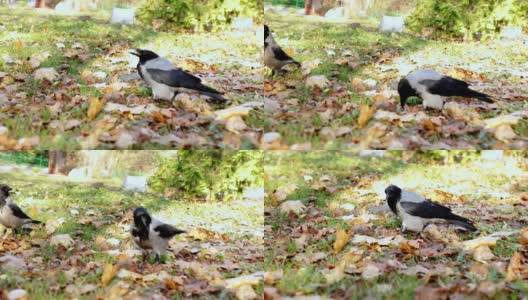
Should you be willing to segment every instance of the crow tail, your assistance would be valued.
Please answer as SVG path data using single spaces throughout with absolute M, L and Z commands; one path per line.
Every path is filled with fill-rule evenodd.
M 206 96 L 207 96 L 213 100 L 212 102 L 217 103 L 224 103 L 228 101 L 228 100 L 221 95 L 222 94 L 206 92 L 201 91 L 201 95 L 202 94 Z
M 466 218 L 453 214 L 452 214 L 451 218 L 446 220 L 449 222 L 449 223 L 460 226 L 464 228 L 469 231 L 475 231 L 478 229 L 472 224 L 474 223 L 470 220 Z
M 475 98 L 488 103 L 492 103 L 494 102 L 489 95 L 479 92 L 469 89 L 468 88 L 466 95 L 464 95 L 471 98 Z
M 220 103 L 227 102 L 227 99 L 224 98 L 220 92 L 208 86 L 201 84 L 200 84 L 194 88 L 196 89 L 196 90 L 205 95 L 211 98 L 215 102 Z

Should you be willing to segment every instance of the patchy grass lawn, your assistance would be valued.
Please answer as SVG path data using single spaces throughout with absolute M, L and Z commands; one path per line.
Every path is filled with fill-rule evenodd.
M 391 149 L 395 150 L 416 149 L 484 149 L 495 148 L 526 149 L 526 129 L 528 102 L 528 73 L 526 40 L 515 41 L 497 40 L 473 42 L 439 41 L 424 39 L 408 34 L 378 33 L 377 24 L 367 20 L 355 24 L 330 22 L 318 17 L 307 17 L 279 14 L 271 11 L 264 16 L 278 43 L 297 60 L 303 63 L 303 69 L 294 69 L 290 72 L 272 76 L 268 74 L 265 81 L 266 132 L 280 132 L 281 140 L 271 147 L 283 149 L 294 145 L 298 149 Z M 474 89 L 490 94 L 496 102 L 490 105 L 477 100 L 449 99 L 445 103 L 452 102 L 442 111 L 423 111 L 419 98 L 415 100 L 404 110 L 400 109 L 397 82 L 404 76 L 415 70 L 428 68 L 469 82 Z M 323 75 L 330 81 L 326 88 L 308 87 L 307 79 L 315 75 Z M 519 120 L 504 125 L 501 119 L 492 119 L 522 110 Z
M 361 157 L 351 152 L 307 152 L 287 153 L 275 151 L 267 153 L 265 160 L 266 191 L 265 212 L 265 250 L 264 268 L 268 273 L 265 292 L 270 296 L 276 295 L 287 296 L 316 295 L 333 299 L 429 299 L 445 295 L 467 297 L 488 297 L 492 299 L 517 298 L 528 293 L 528 286 L 518 276 L 506 281 L 514 254 L 522 258 L 519 267 L 525 279 L 528 274 L 526 244 L 521 244 L 518 230 L 528 226 L 528 193 L 526 158 L 508 157 L 501 161 L 482 161 L 478 159 L 460 163 L 444 164 L 407 162 L 410 153 L 398 152 L 387 153 L 383 158 Z M 437 231 L 418 234 L 400 232 L 401 221 L 393 215 L 385 203 L 384 189 L 391 183 L 451 207 L 454 212 L 474 220 L 480 231 L 473 233 L 463 233 L 445 225 L 437 225 Z M 480 245 L 475 251 L 464 249 L 463 242 L 498 232 L 516 232 L 500 239 L 489 247 Z M 286 209 L 297 199 L 306 207 L 299 214 Z M 480 252 L 488 250 L 491 256 L 483 257 Z M 336 246 L 338 239 L 344 248 Z M 348 233 L 350 237 L 339 236 Z
M 33 9 L 0 7 L 0 124 L 1 130 L 0 148 L 74 149 L 151 148 L 243 148 L 250 149 L 258 147 L 259 124 L 263 77 L 259 60 L 262 45 L 258 37 L 262 30 L 259 25 L 247 31 L 224 31 L 220 33 L 191 34 L 185 33 L 162 33 L 139 25 L 129 26 L 111 25 L 103 14 L 67 17 Z M 174 64 L 199 76 L 208 84 L 223 92 L 230 102 L 224 105 L 209 105 L 205 99 L 193 94 L 187 96 L 183 94 L 173 103 L 152 100 L 150 89 L 141 81 L 136 71 L 137 57 L 127 53 L 132 48 L 150 49 L 171 60 Z M 232 108 L 241 105 L 253 107 L 248 117 L 229 121 L 232 127 L 225 125 L 230 116 L 216 119 L 215 111 Z M 57 72 L 52 80 L 40 79 L 36 72 L 42 68 L 52 68 Z M 107 101 L 98 105 L 94 99 Z M 91 106 L 93 111 L 90 116 L 88 111 Z
M 110 299 L 138 297 L 151 298 L 163 296 L 175 299 L 186 298 L 215 299 L 232 297 L 241 288 L 230 283 L 229 278 L 239 282 L 247 289 L 246 280 L 238 276 L 249 275 L 262 270 L 262 229 L 263 225 L 262 204 L 254 201 L 244 200 L 227 203 L 199 203 L 167 200 L 163 197 L 148 193 L 125 193 L 112 181 L 94 182 L 74 181 L 62 176 L 39 175 L 34 170 L 24 169 L 0 172 L 0 182 L 8 184 L 16 190 L 13 200 L 32 217 L 46 223 L 46 226 L 36 226 L 34 231 L 13 236 L 10 232 L 0 242 L 0 259 L 13 256 L 21 260 L 18 270 L 7 269 L 0 262 L 0 299 L 13 289 L 24 289 L 31 299 L 92 299 L 96 297 Z M 154 215 L 188 232 L 173 239 L 163 265 L 148 264 L 141 268 L 141 256 L 135 249 L 129 237 L 129 227 L 132 221 L 132 209 L 140 205 L 145 207 Z M 51 245 L 51 238 L 59 234 L 68 234 L 73 240 L 71 246 Z M 263 285 L 261 281 L 252 287 L 252 291 L 262 297 Z M 121 265 L 120 270 L 105 280 L 102 275 Z M 58 225 L 52 233 L 50 229 L 54 223 Z

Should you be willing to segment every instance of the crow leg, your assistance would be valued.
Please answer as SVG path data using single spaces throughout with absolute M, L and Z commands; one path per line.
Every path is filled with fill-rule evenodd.
M 172 99 L 171 97 L 171 102 L 173 102 L 175 98 L 178 94 L 177 90 L 176 92 L 175 90 Z
M 1 234 L 0 238 L 2 238 L 6 235 L 7 231 L 7 228 L 4 228 L 2 235 Z
M 161 264 L 161 257 L 159 253 L 156 253 L 156 262 L 159 264 Z

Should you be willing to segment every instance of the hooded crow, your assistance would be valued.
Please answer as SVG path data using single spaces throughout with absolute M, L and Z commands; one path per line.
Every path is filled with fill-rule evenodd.
M 416 193 L 409 191 L 405 191 L 394 185 L 385 188 L 386 200 L 392 212 L 402 219 L 402 232 L 410 231 L 417 232 L 421 232 L 428 224 L 436 222 L 443 221 L 459 226 L 466 230 L 473 231 L 477 230 L 472 221 L 452 213 L 451 209 L 447 207 L 424 198 Z
M 143 261 L 145 261 L 147 256 L 147 251 L 151 250 L 155 253 L 157 262 L 161 263 L 161 256 L 165 254 L 169 242 L 175 235 L 185 233 L 185 231 L 178 229 L 155 218 L 150 216 L 146 209 L 142 207 L 139 207 L 134 210 L 133 214 L 134 224 L 131 230 L 131 234 L 134 242 L 137 246 L 143 250 Z
M 19 228 L 26 224 L 38 224 L 42 222 L 33 220 L 22 211 L 12 200 L 10 196 L 10 192 L 12 188 L 5 184 L 0 184 L 0 224 L 7 228 L 3 231 L 2 237 L 6 232 L 8 228 L 12 228 L 14 233 L 16 234 L 18 228 Z
M 265 65 L 272 69 L 274 73 L 281 70 L 284 65 L 290 64 L 294 64 L 300 66 L 301 64 L 292 58 L 285 52 L 281 48 L 276 42 L 273 37 L 267 25 L 264 25 L 264 31 L 265 35 L 264 44 L 264 61 Z
M 172 101 L 181 90 L 192 90 L 209 97 L 215 102 L 222 103 L 227 101 L 220 92 L 201 83 L 201 79 L 179 68 L 174 67 L 168 60 L 149 50 L 136 49 L 130 53 L 139 57 L 139 61 L 137 65 L 137 69 L 141 77 L 152 89 L 154 98 Z
M 488 103 L 493 103 L 493 100 L 487 95 L 470 89 L 466 82 L 443 75 L 433 70 L 425 69 L 427 70 L 418 70 L 411 73 L 399 81 L 398 87 L 398 91 L 402 108 L 404 107 L 408 98 L 414 96 L 422 98 L 424 108 L 428 108 L 428 107 L 439 110 L 443 109 L 443 97 L 452 96 L 471 98 L 475 98 Z

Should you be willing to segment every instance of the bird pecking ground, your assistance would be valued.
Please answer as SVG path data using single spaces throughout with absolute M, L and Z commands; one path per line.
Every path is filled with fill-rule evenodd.
M 16 192 L 12 199 L 30 216 L 44 222 L 46 226 L 34 226 L 35 230 L 13 236 L 10 232 L 0 240 L 0 299 L 7 298 L 8 293 L 22 288 L 31 299 L 138 299 L 177 299 L 184 298 L 217 299 L 262 297 L 263 223 L 262 202 L 243 200 L 226 203 L 193 203 L 181 201 L 171 201 L 155 194 L 123 192 L 114 181 L 92 182 L 72 180 L 62 176 L 40 175 L 38 171 L 25 168 L 16 168 L 9 171 L 3 170 L 0 174 L 0 180 L 14 188 Z M 173 239 L 164 264 L 148 263 L 142 267 L 141 258 L 130 241 L 128 229 L 132 221 L 133 207 L 145 206 L 152 214 L 173 225 L 188 232 Z
M 208 149 L 212 148 L 251 149 L 259 147 L 263 76 L 260 58 L 262 50 L 262 27 L 255 26 L 243 31 L 227 31 L 199 34 L 159 32 L 139 25 L 125 26 L 108 24 L 108 17 L 102 13 L 85 16 L 60 16 L 44 10 L 0 7 L 0 149 L 112 149 L 189 148 Z M 176 65 L 202 78 L 205 83 L 223 92 L 230 101 L 227 105 L 210 105 L 203 99 L 194 94 L 182 94 L 172 103 L 165 101 L 153 101 L 150 89 L 144 85 L 136 71 L 137 57 L 127 53 L 132 48 L 150 49 L 167 58 Z
M 401 152 L 388 153 L 382 158 L 360 157 L 352 153 L 330 152 L 283 153 L 276 151 L 265 155 L 266 190 L 265 211 L 265 295 L 271 299 L 287 296 L 317 295 L 322 299 L 436 299 L 459 298 L 517 299 L 528 293 L 528 172 L 524 157 L 510 157 L 501 162 L 479 160 L 442 164 L 407 162 L 406 154 Z M 394 216 L 385 203 L 384 190 L 391 183 L 451 207 L 454 212 L 474 220 L 479 230 L 474 233 L 464 233 L 443 225 L 430 226 L 425 234 L 400 233 L 400 220 Z
M 279 45 L 304 65 L 301 69 L 292 68 L 291 72 L 274 76 L 266 75 L 264 88 L 266 120 L 264 127 L 269 136 L 269 149 L 389 149 L 395 150 L 430 149 L 526 149 L 528 133 L 528 40 L 526 36 L 520 40 L 493 40 L 477 42 L 465 42 L 425 39 L 408 34 L 379 33 L 376 23 L 364 19 L 358 23 L 342 23 L 330 22 L 318 17 L 303 17 L 266 11 L 265 18 Z M 474 89 L 491 95 L 495 103 L 489 104 L 470 99 L 447 99 L 444 111 L 424 111 L 418 98 L 402 112 L 396 88 L 399 80 L 412 71 L 426 68 L 433 69 L 446 75 L 467 81 Z

